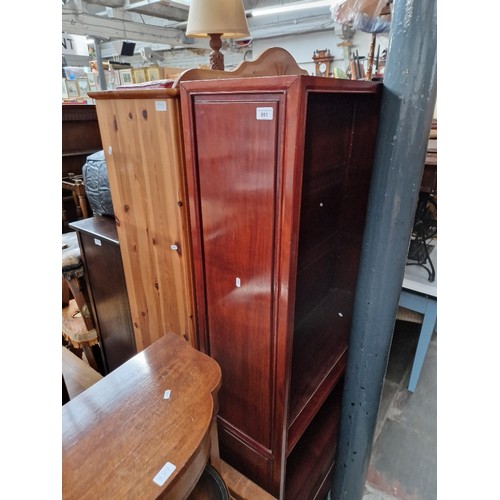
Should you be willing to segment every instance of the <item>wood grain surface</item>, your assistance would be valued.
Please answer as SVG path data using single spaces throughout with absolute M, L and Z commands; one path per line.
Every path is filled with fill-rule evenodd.
M 207 462 L 211 447 L 211 432 L 217 408 L 215 398 L 221 382 L 221 370 L 214 360 L 194 349 L 176 334 L 169 333 L 141 352 L 65 405 L 62 410 L 62 459 L 63 499 L 127 498 L 146 499 L 164 496 L 169 499 L 184 498 L 195 485 Z M 176 467 L 163 486 L 156 485 L 153 479 L 168 461 Z M 165 390 L 171 390 L 170 399 L 164 399 Z
M 176 332 L 196 346 L 194 319 L 190 243 L 184 173 L 184 164 L 180 128 L 177 92 L 170 89 L 152 90 L 128 90 L 94 93 L 102 138 L 127 287 L 137 350 L 141 351 L 168 331 Z

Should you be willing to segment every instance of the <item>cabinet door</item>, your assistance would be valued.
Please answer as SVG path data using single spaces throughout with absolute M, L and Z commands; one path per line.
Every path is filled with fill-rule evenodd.
M 105 98 L 97 99 L 97 108 L 107 165 L 110 186 L 126 280 L 137 349 L 141 351 L 169 331 L 177 333 L 194 345 L 193 301 L 190 246 L 185 205 L 184 167 L 181 148 L 177 98 L 139 98 L 141 91 L 135 91 L 137 98 L 116 98 L 123 91 L 115 91 L 115 98 Z
M 119 246 L 94 235 L 80 232 L 80 240 L 84 255 L 87 276 L 102 347 L 108 371 L 110 372 L 120 366 L 136 354 L 134 336 L 120 251 Z
M 272 405 L 274 397 L 274 382 L 272 362 L 274 334 L 273 322 L 274 272 L 277 184 L 278 102 L 260 101 L 258 97 L 240 96 L 229 102 L 219 102 L 213 97 L 209 100 L 198 99 L 195 107 L 198 183 L 205 290 L 205 336 L 209 353 L 221 366 L 223 377 L 222 387 L 219 396 L 221 418 L 240 431 L 246 440 L 255 441 L 265 448 L 271 448 Z

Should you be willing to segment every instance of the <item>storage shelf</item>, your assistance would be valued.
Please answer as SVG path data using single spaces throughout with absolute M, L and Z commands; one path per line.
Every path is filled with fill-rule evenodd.
M 306 317 L 294 332 L 294 341 L 292 363 L 292 373 L 290 393 L 290 400 L 288 444 L 288 451 L 290 452 L 344 371 L 346 359 L 351 311 L 346 310 L 350 302 L 350 294 L 344 291 L 336 289 L 331 291 L 324 301 Z
M 324 479 L 331 474 L 336 452 L 339 428 L 343 382 L 337 384 L 308 428 L 287 459 L 286 486 L 285 498 L 299 499 L 322 498 L 318 495 L 320 487 L 329 487 L 329 482 Z
M 88 150 L 70 151 L 64 152 L 62 153 L 62 157 L 69 157 L 86 155 L 90 155 L 97 152 L 99 150 L 94 149 L 90 149 Z

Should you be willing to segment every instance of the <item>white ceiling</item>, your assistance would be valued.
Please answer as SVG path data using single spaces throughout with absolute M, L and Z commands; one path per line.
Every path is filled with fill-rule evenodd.
M 197 39 L 189 39 L 185 37 L 185 30 L 188 14 L 189 0 L 62 0 L 62 32 L 69 34 L 96 37 L 104 41 L 125 40 L 156 45 L 155 50 L 166 49 L 173 47 L 195 47 L 204 43 Z M 334 25 L 330 12 L 329 6 L 285 14 L 264 16 L 254 18 L 248 15 L 250 9 L 294 3 L 298 0 L 244 0 L 251 37 L 255 39 L 285 36 L 295 34 L 331 30 Z

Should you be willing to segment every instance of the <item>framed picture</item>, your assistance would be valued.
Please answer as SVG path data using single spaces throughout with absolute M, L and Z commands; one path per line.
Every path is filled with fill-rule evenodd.
M 68 98 L 68 92 L 66 84 L 66 79 L 64 78 L 62 78 L 62 98 Z
M 122 69 L 124 70 L 119 70 L 119 73 L 121 85 L 126 85 L 131 84 L 133 83 L 132 70 L 133 69 Z
M 92 72 L 87 74 L 87 77 L 89 88 L 93 86 L 93 87 L 97 87 L 97 74 Z
M 66 80 L 66 85 L 68 97 L 71 98 L 78 97 L 79 95 L 79 89 L 76 80 Z
M 142 83 L 146 81 L 146 72 L 144 68 L 134 68 L 133 71 L 133 77 L 134 83 Z
M 120 79 L 119 72 L 116 70 L 107 70 L 106 72 L 105 70 L 106 84 L 106 89 L 109 90 L 115 89 L 116 87 L 120 85 Z
M 155 81 L 160 79 L 160 69 L 157 67 L 149 67 L 148 69 L 147 67 L 147 72 L 148 80 L 151 81 Z
M 78 86 L 78 88 L 80 96 L 84 96 L 88 94 L 87 93 L 89 88 L 88 78 L 78 78 L 76 79 Z

